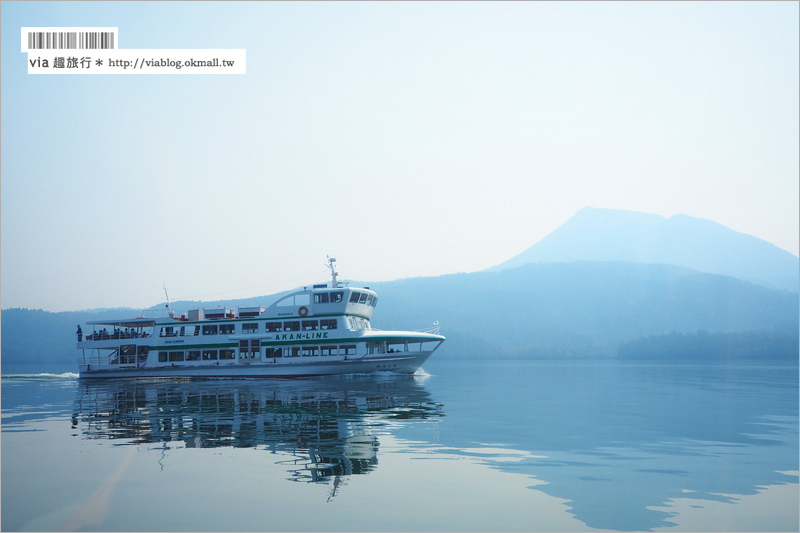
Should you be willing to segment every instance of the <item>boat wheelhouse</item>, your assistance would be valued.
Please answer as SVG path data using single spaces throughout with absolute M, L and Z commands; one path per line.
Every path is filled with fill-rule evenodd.
M 190 310 L 177 317 L 169 307 L 166 316 L 94 321 L 86 323 L 92 328 L 84 334 L 79 328 L 77 347 L 82 352 L 78 360 L 80 377 L 104 378 L 127 377 L 289 377 L 386 371 L 414 373 L 446 338 L 438 334 L 438 325 L 424 331 L 382 331 L 371 328 L 370 321 L 379 296 L 367 287 L 359 288 L 346 286 L 338 281 L 334 266 L 335 259 L 329 259 L 332 283 L 316 285 L 289 294 L 268 306 Z

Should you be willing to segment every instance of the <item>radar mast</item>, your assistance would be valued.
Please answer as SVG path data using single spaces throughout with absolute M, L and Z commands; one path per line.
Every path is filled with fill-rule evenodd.
M 337 278 L 338 273 L 335 270 L 335 265 L 336 259 L 328 256 L 328 263 L 326 266 L 330 269 L 332 277 L 332 288 L 338 288 L 339 286 Z

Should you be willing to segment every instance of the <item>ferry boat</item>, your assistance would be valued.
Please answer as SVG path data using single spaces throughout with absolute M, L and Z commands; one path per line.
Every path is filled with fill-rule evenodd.
M 79 326 L 77 347 L 81 352 L 78 362 L 80 378 L 265 377 L 295 377 L 387 371 L 413 374 L 446 339 L 439 332 L 438 324 L 425 331 L 381 331 L 371 327 L 370 320 L 378 302 L 378 295 L 367 287 L 357 288 L 338 281 L 334 258 L 328 258 L 332 282 L 304 288 L 283 297 L 269 306 L 189 310 L 176 317 L 167 299 L 166 316 L 133 318 L 87 322 L 86 334 Z

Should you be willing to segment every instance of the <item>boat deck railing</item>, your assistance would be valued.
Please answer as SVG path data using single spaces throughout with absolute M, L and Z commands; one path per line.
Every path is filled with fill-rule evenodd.
M 98 367 L 112 365 L 122 367 L 135 367 L 146 364 L 147 355 L 119 355 L 118 351 L 115 351 L 108 355 L 81 356 L 77 358 L 77 363 L 80 368 L 88 367 L 89 369 L 91 366 Z
M 436 325 L 429 328 L 419 329 L 413 330 L 414 333 L 420 333 L 439 334 L 440 326 Z M 369 331 L 377 332 L 386 331 L 381 329 L 370 327 Z
M 129 339 L 148 338 L 152 335 L 147 332 L 130 332 L 118 331 L 111 333 L 100 331 L 82 335 L 82 339 L 78 341 L 93 341 L 119 339 Z

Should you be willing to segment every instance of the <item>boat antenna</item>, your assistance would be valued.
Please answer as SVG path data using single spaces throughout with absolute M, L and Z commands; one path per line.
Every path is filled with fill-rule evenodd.
M 339 286 L 337 278 L 338 273 L 335 270 L 335 266 L 336 258 L 331 258 L 328 254 L 328 263 L 326 266 L 331 270 L 332 280 L 332 288 L 338 288 Z
M 165 293 L 167 301 L 167 303 L 166 307 L 168 310 L 168 314 L 170 318 L 172 318 L 175 312 L 171 309 L 170 302 L 165 282 L 163 282 L 163 286 Z

